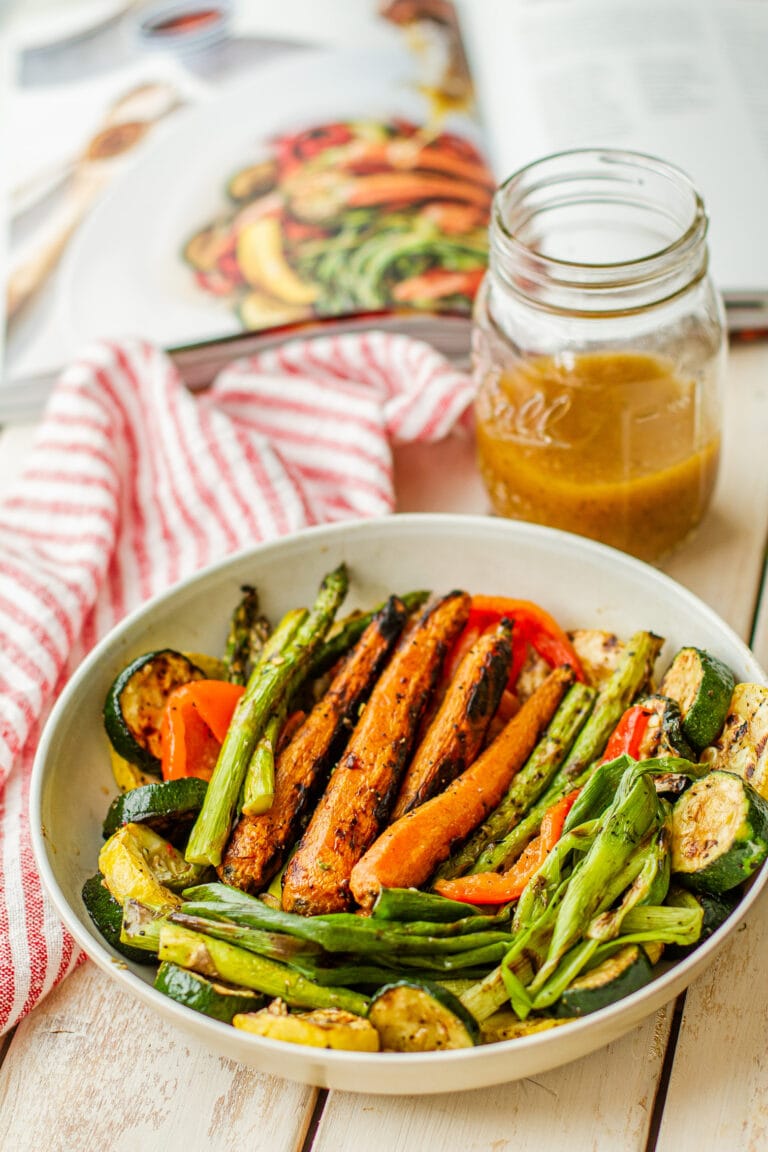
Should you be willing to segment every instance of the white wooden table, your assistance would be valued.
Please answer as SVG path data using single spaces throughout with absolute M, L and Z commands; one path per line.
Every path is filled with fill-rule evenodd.
M 610 1047 L 543 1076 L 483 1091 L 441 1097 L 379 1098 L 316 1090 L 269 1077 L 212 1054 L 122 993 L 90 962 L 80 968 L 24 1021 L 0 1050 L 0 1148 L 5 1152 L 117 1152 L 246 1149 L 250 1152 L 417 1152 L 434 1147 L 446 1152 L 759 1152 L 768 1148 L 768 900 L 763 900 L 710 970 L 680 998 Z M 768 344 L 751 344 L 733 349 L 727 391 L 724 461 L 714 506 L 696 538 L 665 566 L 667 571 L 713 606 L 752 647 L 764 666 L 768 666 L 768 598 L 762 597 L 768 520 Z M 454 442 L 431 449 L 410 449 L 398 459 L 399 510 L 486 511 L 479 483 L 463 479 L 470 446 Z M 0 431 L 0 493 L 24 463 L 34 433 L 30 425 Z

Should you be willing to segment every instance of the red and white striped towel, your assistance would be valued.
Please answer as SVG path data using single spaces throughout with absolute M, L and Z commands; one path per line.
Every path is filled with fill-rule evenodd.
M 99 346 L 63 374 L 54 391 L 23 476 L 0 507 L 0 1034 L 12 1026 L 75 967 L 83 955 L 59 922 L 42 889 L 31 850 L 28 803 L 31 764 L 42 725 L 64 683 L 91 646 L 133 607 L 208 563 L 245 546 L 321 522 L 375 516 L 393 511 L 391 443 L 441 439 L 459 422 L 472 398 L 471 383 L 428 345 L 399 335 L 372 333 L 298 341 L 230 365 L 207 393 L 194 397 L 184 387 L 169 360 L 154 348 L 138 342 Z

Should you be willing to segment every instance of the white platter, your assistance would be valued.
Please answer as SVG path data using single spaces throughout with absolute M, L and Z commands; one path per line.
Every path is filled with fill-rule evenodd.
M 665 575 L 622 554 L 581 538 L 538 527 L 484 517 L 412 515 L 313 529 L 222 561 L 141 608 L 119 626 L 92 652 L 62 693 L 43 734 L 34 769 L 31 804 L 34 847 L 41 874 L 64 922 L 88 954 L 123 988 L 221 1054 L 280 1076 L 326 1087 L 386 1094 L 423 1094 L 471 1089 L 530 1076 L 578 1058 L 612 1041 L 676 995 L 706 967 L 765 887 L 768 871 L 763 868 L 732 917 L 693 954 L 640 991 L 589 1017 L 531 1037 L 467 1050 L 429 1054 L 359 1054 L 312 1049 L 266 1040 L 238 1031 L 178 1005 L 152 989 L 153 970 L 119 963 L 94 929 L 79 898 L 82 884 L 96 869 L 103 818 L 114 790 L 100 712 L 109 683 L 130 657 L 160 646 L 218 653 L 222 649 L 229 614 L 244 581 L 258 585 L 264 610 L 272 617 L 313 598 L 323 574 L 343 560 L 349 565 L 353 580 L 348 604 L 373 605 L 388 592 L 427 587 L 442 593 L 454 588 L 531 598 L 545 605 L 564 626 L 602 626 L 626 636 L 642 627 L 667 637 L 660 668 L 683 643 L 707 648 L 731 665 L 738 679 L 765 682 L 765 676 L 744 644 L 712 610 Z

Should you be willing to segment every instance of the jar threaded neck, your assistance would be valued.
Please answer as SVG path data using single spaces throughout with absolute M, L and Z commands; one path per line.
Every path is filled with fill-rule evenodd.
M 650 156 L 628 151 L 585 149 L 545 157 L 514 174 L 497 190 L 492 210 L 490 268 L 506 289 L 539 309 L 584 317 L 629 314 L 655 306 L 684 292 L 707 276 L 708 258 L 706 241 L 708 221 L 702 200 L 688 177 L 674 166 Z

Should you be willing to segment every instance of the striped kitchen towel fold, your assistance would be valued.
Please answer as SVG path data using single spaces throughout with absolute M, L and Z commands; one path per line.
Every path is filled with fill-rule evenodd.
M 0 1033 L 20 1021 L 83 958 L 43 892 L 31 850 L 28 804 L 31 767 L 41 727 L 68 677 L 94 643 L 135 606 L 210 562 L 246 546 L 322 522 L 376 516 L 393 511 L 392 443 L 441 439 L 462 419 L 472 398 L 471 382 L 428 345 L 400 335 L 379 332 L 299 340 L 230 365 L 205 394 L 190 395 L 166 355 L 141 342 L 99 345 L 62 375 L 50 400 L 24 473 L 0 507 Z

